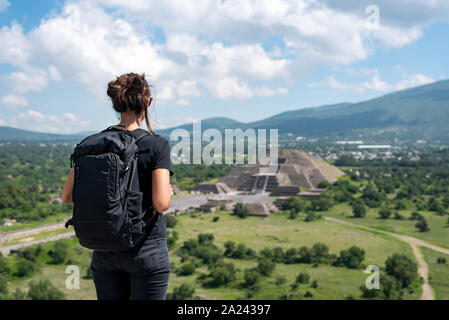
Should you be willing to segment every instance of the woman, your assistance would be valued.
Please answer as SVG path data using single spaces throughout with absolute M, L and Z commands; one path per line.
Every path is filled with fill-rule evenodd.
M 141 129 L 143 118 L 152 135 L 148 135 L 138 141 L 138 149 L 146 151 L 138 154 L 138 174 L 140 187 L 143 194 L 143 204 L 151 205 L 159 213 L 147 231 L 148 237 L 140 244 L 131 250 L 123 252 L 105 252 L 93 251 L 92 257 L 91 268 L 97 294 L 98 300 L 146 300 L 165 300 L 169 277 L 171 271 L 166 240 L 166 230 L 165 217 L 162 213 L 170 207 L 170 200 L 173 193 L 170 184 L 170 177 L 173 173 L 172 165 L 170 159 L 170 150 L 168 141 L 154 133 L 150 125 L 148 117 L 148 109 L 152 100 L 149 86 L 143 75 L 131 73 L 122 75 L 114 81 L 109 82 L 107 94 L 111 98 L 114 110 L 120 113 L 121 122 L 107 130 L 127 130 L 136 132 Z M 66 203 L 73 203 L 72 198 L 74 175 L 73 169 L 68 177 L 63 189 L 62 200 Z

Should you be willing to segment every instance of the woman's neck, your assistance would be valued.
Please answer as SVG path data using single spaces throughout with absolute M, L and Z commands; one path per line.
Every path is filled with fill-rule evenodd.
M 141 127 L 141 120 L 136 118 L 136 116 L 134 115 L 130 115 L 126 113 L 122 113 L 121 116 L 121 120 L 119 124 L 120 129 L 121 128 L 125 128 L 130 131 L 132 131 Z

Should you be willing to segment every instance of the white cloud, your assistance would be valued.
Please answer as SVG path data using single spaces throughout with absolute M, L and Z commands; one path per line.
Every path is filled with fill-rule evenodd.
M 434 82 L 435 80 L 427 76 L 420 74 L 415 74 L 406 79 L 400 81 L 393 86 L 394 90 L 402 90 L 413 87 L 428 84 Z
M 48 75 L 46 71 L 41 69 L 33 68 L 26 68 L 27 70 L 25 72 L 21 71 L 11 73 L 8 77 L 9 83 L 13 86 L 13 90 L 19 93 L 25 93 L 33 91 L 38 92 L 45 88 L 48 83 Z
M 286 88 L 274 88 L 262 87 L 260 88 L 256 88 L 255 90 L 255 94 L 259 96 L 270 96 L 283 95 L 288 93 L 288 89 Z
M 359 83 L 351 84 L 341 82 L 332 75 L 327 77 L 326 80 L 319 82 L 313 82 L 309 83 L 309 87 L 326 87 L 338 90 L 350 90 L 359 93 L 364 93 L 367 91 L 377 91 L 381 92 L 396 91 L 402 90 L 434 82 L 435 80 L 427 76 L 421 74 L 417 74 L 409 76 L 405 72 L 401 75 L 405 78 L 395 83 L 389 84 L 381 79 L 378 70 L 370 69 L 368 74 L 373 73 L 372 77 L 370 80 Z M 362 74 L 368 70 L 362 71 Z M 354 74 L 360 74 L 358 71 Z
M 26 37 L 23 33 L 23 29 L 20 25 L 15 22 L 13 22 L 11 26 L 3 26 L 0 30 L 0 63 L 8 63 L 15 66 L 21 66 L 27 62 L 30 56 L 30 49 L 29 44 Z
M 180 99 L 175 102 L 176 105 L 185 106 L 191 106 L 191 105 L 190 101 L 189 101 L 185 99 Z
M 63 116 L 64 121 L 75 125 L 79 127 L 83 127 L 89 124 L 89 122 L 87 121 L 80 120 L 77 116 L 72 113 L 65 113 Z
M 29 104 L 28 100 L 24 97 L 23 96 L 11 95 L 7 95 L 3 97 L 2 96 L 1 103 L 7 107 L 15 108 L 18 107 L 25 107 L 29 105 Z
M 30 109 L 25 112 L 20 113 L 18 116 L 19 119 L 23 121 L 31 121 L 42 122 L 47 119 L 49 119 L 48 117 L 37 111 Z
M 81 120 L 75 115 L 71 113 L 66 113 L 61 116 L 58 116 L 50 114 L 45 114 L 39 111 L 31 109 L 29 109 L 9 119 L 8 125 L 15 127 L 24 127 L 29 130 L 45 132 L 50 132 L 71 133 L 79 131 L 82 128 L 89 124 L 89 122 Z
M 6 11 L 8 7 L 10 4 L 8 0 L 0 0 L 0 12 L 5 11 Z
M 9 76 L 14 91 L 20 93 L 43 90 L 51 81 L 76 80 L 97 95 L 104 96 L 106 83 L 115 76 L 129 71 L 146 72 L 155 86 L 156 98 L 162 101 L 182 101 L 188 98 L 209 95 L 222 99 L 247 99 L 257 95 L 284 94 L 284 90 L 272 93 L 253 84 L 276 81 L 290 83 L 302 76 L 307 68 L 324 63 L 336 63 L 347 64 L 365 59 L 375 50 L 373 39 L 388 47 L 403 46 L 418 39 L 422 34 L 420 24 L 403 26 L 392 23 L 381 23 L 379 30 L 371 30 L 366 27 L 366 17 L 363 9 L 359 13 L 342 11 L 340 7 L 315 0 L 262 0 L 258 1 L 242 0 L 199 0 L 184 6 L 173 0 L 157 1 L 80 0 L 68 2 L 59 13 L 55 13 L 42 20 L 39 26 L 27 33 L 16 23 L 0 28 L 0 61 L 23 67 Z M 153 42 L 152 34 L 141 23 L 153 25 L 163 28 L 166 43 Z M 284 41 L 285 49 L 276 46 L 271 49 L 263 48 L 260 43 L 276 37 Z M 366 86 L 377 86 L 381 84 L 374 82 Z

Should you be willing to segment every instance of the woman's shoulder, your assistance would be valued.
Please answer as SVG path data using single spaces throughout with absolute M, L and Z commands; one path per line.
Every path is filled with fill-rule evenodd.
M 145 147 L 150 149 L 154 151 L 160 151 L 168 147 L 169 143 L 167 139 L 161 136 L 150 134 L 147 130 L 141 129 L 139 129 L 144 131 L 148 134 L 146 136 L 142 138 L 139 142 L 139 146 Z

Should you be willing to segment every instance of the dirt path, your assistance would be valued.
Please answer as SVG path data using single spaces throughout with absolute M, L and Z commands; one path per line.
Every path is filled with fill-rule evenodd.
M 52 231 L 64 228 L 65 222 L 64 220 L 63 222 L 61 222 L 34 227 L 26 228 L 18 230 L 6 232 L 1 232 L 0 235 L 0 243 L 10 242 L 10 241 L 15 239 L 20 238 L 27 236 L 36 235 L 41 233 L 46 232 Z
M 342 224 L 349 226 L 355 227 L 369 231 L 373 231 L 389 235 L 398 238 L 403 241 L 410 245 L 417 260 L 419 265 L 418 272 L 420 276 L 424 279 L 422 297 L 421 295 L 421 300 L 434 300 L 434 295 L 429 283 L 428 276 L 429 270 L 428 266 L 419 249 L 418 246 L 426 247 L 438 252 L 443 253 L 449 255 L 449 249 L 447 249 L 427 243 L 419 239 L 412 237 L 404 235 L 391 232 L 384 231 L 352 223 L 342 220 L 330 217 L 325 217 L 326 220 Z
M 59 240 L 65 238 L 70 238 L 75 236 L 75 235 L 74 231 L 69 232 L 49 237 L 40 240 L 32 241 L 24 243 L 21 243 L 3 247 L 0 248 L 0 252 L 5 256 L 10 255 L 8 254 L 12 251 L 10 250 L 15 250 L 37 244 L 53 241 Z

